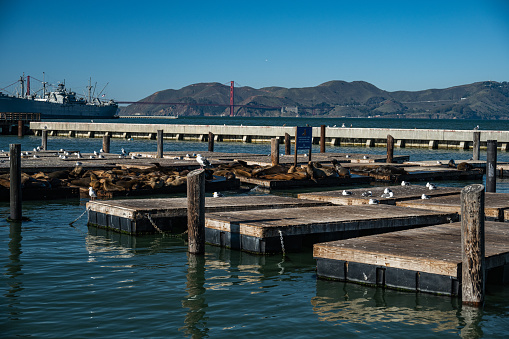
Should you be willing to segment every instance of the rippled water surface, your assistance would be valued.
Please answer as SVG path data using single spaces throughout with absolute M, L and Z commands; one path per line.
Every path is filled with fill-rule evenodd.
M 0 263 L 2 270 L 0 289 L 0 334 L 2 338 L 24 337 L 45 338 L 126 338 L 158 337 L 173 338 L 254 338 L 267 337 L 300 338 L 320 337 L 369 338 L 430 338 L 434 337 L 505 338 L 509 332 L 509 286 L 488 286 L 485 307 L 481 310 L 463 306 L 454 298 L 403 292 L 317 279 L 311 251 L 297 254 L 258 256 L 207 245 L 204 257 L 187 254 L 187 245 L 183 239 L 159 235 L 135 237 L 86 227 L 86 215 L 69 225 L 85 211 L 84 201 L 23 202 L 23 214 L 32 220 L 21 223 L 8 223 L 9 207 L 8 203 L 0 203 Z M 399 154 L 410 154 L 412 160 L 463 158 L 471 157 L 469 152 L 400 149 Z M 48 142 L 56 148 L 75 147 L 91 150 L 101 147 L 101 139 L 50 138 Z M 217 143 L 216 151 L 266 153 L 271 146 Z M 112 149 L 149 150 L 156 147 L 154 141 L 123 141 L 112 139 Z M 165 144 L 165 150 L 206 151 L 206 143 L 174 142 Z M 22 138 L 0 137 L 1 147 L 8 148 L 8 143 L 21 142 L 26 150 L 39 145 L 41 138 L 29 137 Z M 496 187 L 498 192 L 509 192 L 507 180 L 499 180 Z M 377 152 L 384 153 L 384 149 L 351 148 L 348 152 Z M 499 160 L 507 155 L 499 153 Z

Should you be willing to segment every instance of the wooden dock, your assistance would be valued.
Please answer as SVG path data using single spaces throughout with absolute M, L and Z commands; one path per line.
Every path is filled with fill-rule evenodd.
M 457 296 L 461 294 L 461 223 L 452 223 L 364 237 L 317 244 L 314 247 L 313 255 L 317 261 L 317 275 L 322 278 L 353 282 L 377 286 L 415 291 Z M 485 222 L 485 256 L 488 282 L 509 283 L 509 223 Z
M 388 204 L 395 205 L 399 201 L 404 201 L 408 200 L 421 199 L 423 194 L 433 197 L 447 196 L 461 193 L 461 188 L 455 187 L 444 187 L 438 186 L 433 190 L 429 190 L 425 185 L 414 185 L 404 186 L 398 185 L 397 186 L 375 187 L 353 189 L 345 191 L 348 195 L 343 194 L 344 190 L 324 191 L 320 192 L 304 193 L 299 194 L 298 197 L 305 199 L 329 202 L 336 205 L 362 205 L 369 204 L 370 200 L 375 199 L 382 204 Z M 393 192 L 393 197 L 388 197 L 383 193 L 387 188 Z M 422 208 L 423 207 L 407 206 L 408 207 Z M 457 212 L 456 210 L 451 212 Z
M 428 200 L 417 199 L 411 200 L 397 201 L 396 205 L 404 207 L 417 208 L 431 210 L 461 214 L 461 197 L 459 193 L 446 196 L 433 196 Z M 485 192 L 485 216 L 487 220 L 500 221 L 509 221 L 509 193 L 493 193 Z
M 206 232 L 206 242 L 216 245 L 259 254 L 278 253 L 285 251 L 300 251 L 305 247 L 321 242 L 393 231 L 415 227 L 425 226 L 449 222 L 458 218 L 457 214 L 413 209 L 387 205 L 362 205 L 358 206 L 331 206 L 268 210 L 255 210 L 235 212 L 208 213 L 205 220 Z
M 103 201 L 91 201 L 87 203 L 88 217 L 88 225 L 109 229 L 119 232 L 135 235 L 163 232 L 179 233 L 184 231 L 187 227 L 187 198 L 163 198 L 161 199 L 134 199 Z M 261 196 L 238 196 L 215 198 L 206 196 L 205 205 L 206 213 L 229 211 L 245 211 L 253 209 L 271 209 L 300 207 L 321 206 L 329 204 L 327 203 L 294 198 L 269 195 Z

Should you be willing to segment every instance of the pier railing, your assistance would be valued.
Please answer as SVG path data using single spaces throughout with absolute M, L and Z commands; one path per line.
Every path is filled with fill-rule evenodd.
M 163 130 L 163 139 L 172 140 L 208 141 L 210 131 L 216 141 L 265 143 L 270 143 L 272 138 L 279 138 L 282 144 L 285 134 L 289 134 L 294 143 L 295 126 L 249 126 L 215 125 L 151 124 L 108 123 L 42 122 L 31 122 L 30 127 L 36 135 L 41 135 L 43 130 L 47 130 L 49 136 L 57 136 L 97 138 L 107 135 L 113 138 L 141 138 L 156 139 L 158 130 Z M 480 132 L 480 147 L 486 149 L 486 140 L 497 140 L 499 149 L 507 152 L 509 144 L 509 131 L 491 131 L 424 129 L 357 128 L 325 127 L 325 142 L 330 145 L 347 146 L 386 147 L 388 134 L 393 137 L 395 147 L 402 148 L 406 147 L 438 149 L 472 149 L 473 145 L 474 132 Z M 313 144 L 318 144 L 320 139 L 321 127 L 312 127 Z
M 15 123 L 19 121 L 21 121 L 24 123 L 37 122 L 41 120 L 40 115 L 41 117 L 40 113 L 25 113 L 5 112 L 1 112 L 0 115 L 0 124 L 4 124 Z

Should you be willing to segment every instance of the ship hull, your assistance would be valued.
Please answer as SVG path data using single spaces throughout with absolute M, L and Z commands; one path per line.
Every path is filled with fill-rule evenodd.
M 53 119 L 83 119 L 87 118 L 102 119 L 115 118 L 118 107 L 117 105 L 76 104 L 57 103 L 27 99 L 1 95 L 0 98 L 0 112 L 19 113 L 41 113 L 41 119 L 55 118 Z

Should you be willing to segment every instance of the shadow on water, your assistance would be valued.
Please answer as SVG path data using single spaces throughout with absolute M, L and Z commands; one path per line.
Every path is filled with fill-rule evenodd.
M 21 232 L 22 222 L 10 222 L 9 231 L 9 241 L 8 245 L 9 251 L 9 260 L 5 266 L 6 270 L 6 276 L 8 279 L 8 290 L 5 296 L 8 300 L 9 316 L 9 320 L 16 320 L 20 312 L 18 312 L 17 308 L 20 303 L 20 294 L 23 290 L 23 281 L 17 278 L 22 275 L 22 268 L 23 266 L 20 259 L 22 252 L 22 236 Z

